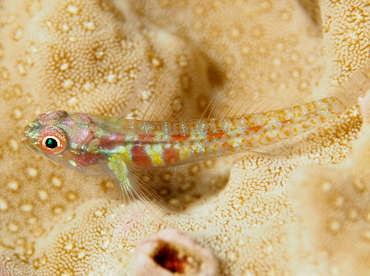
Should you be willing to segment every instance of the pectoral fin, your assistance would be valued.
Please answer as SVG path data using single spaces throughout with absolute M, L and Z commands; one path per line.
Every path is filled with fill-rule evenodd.
M 147 169 L 138 169 L 132 168 L 126 165 L 120 157 L 119 155 L 115 155 L 109 158 L 108 165 L 109 170 L 108 173 L 115 181 L 119 185 L 118 198 L 122 199 L 125 204 L 129 204 L 131 201 L 138 200 L 143 204 L 150 210 L 157 214 L 160 209 L 162 214 L 164 211 L 161 198 L 155 193 L 150 185 L 142 180 L 142 176 L 146 174 Z M 152 169 L 148 169 L 149 171 Z
M 108 167 L 109 169 L 108 174 L 109 174 L 111 178 L 113 178 L 118 185 L 119 187 L 119 193 L 121 193 L 117 196 L 122 199 L 123 199 L 124 203 L 128 205 L 129 201 L 135 198 L 135 193 L 134 188 L 132 184 L 132 180 L 130 178 L 130 174 L 129 170 L 127 166 L 118 155 L 115 155 L 108 159 Z

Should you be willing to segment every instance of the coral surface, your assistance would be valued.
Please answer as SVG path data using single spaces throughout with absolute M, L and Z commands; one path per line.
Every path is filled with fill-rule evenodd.
M 181 229 L 187 246 L 164 239 L 168 244 L 148 257 L 167 256 L 174 262 L 157 259 L 156 263 L 168 269 L 169 276 L 180 268 L 184 275 L 191 275 L 191 271 L 183 270 L 183 264 L 199 260 L 205 266 L 212 264 L 219 267 L 220 275 L 364 275 L 370 271 L 370 239 L 369 178 L 366 164 L 370 163 L 368 126 L 363 127 L 361 110 L 368 112 L 367 98 L 334 121 L 295 140 L 274 147 L 271 154 L 249 153 L 161 170 L 147 182 L 158 190 L 166 205 L 178 211 L 167 215 L 145 211 L 148 206 L 135 203 L 125 207 L 112 200 L 113 184 L 107 177 L 88 177 L 66 169 L 27 151 L 19 144 L 19 132 L 36 114 L 53 108 L 142 119 L 148 109 L 157 119 L 165 119 L 174 107 L 184 109 L 177 119 L 199 118 L 208 104 L 215 100 L 225 103 L 220 105 L 231 113 L 239 111 L 246 113 L 323 98 L 356 72 L 369 58 L 370 7 L 365 1 L 265 0 L 231 1 L 211 0 L 0 0 L 0 112 L 2 119 L 0 136 L 0 275 L 132 275 L 133 271 L 145 271 L 135 257 L 150 236 L 165 228 Z M 234 109 L 234 101 L 245 103 Z M 165 99 L 169 104 L 159 105 Z

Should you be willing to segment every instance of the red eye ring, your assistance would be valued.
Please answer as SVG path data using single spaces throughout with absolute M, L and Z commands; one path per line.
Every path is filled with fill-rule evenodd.
M 40 132 L 38 140 L 38 144 L 41 150 L 49 154 L 58 154 L 64 151 L 66 147 L 67 143 L 66 135 L 65 134 L 63 130 L 57 127 L 46 127 Z

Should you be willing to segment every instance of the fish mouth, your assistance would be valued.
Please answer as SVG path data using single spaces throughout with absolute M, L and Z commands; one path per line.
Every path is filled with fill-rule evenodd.
M 28 141 L 29 140 L 25 135 L 21 134 L 20 140 L 23 145 L 25 145 Z
M 28 132 L 29 126 L 26 126 L 23 131 L 20 131 L 19 134 L 20 138 L 20 142 L 24 145 L 25 145 L 30 141 L 30 137 L 26 134 Z
M 32 139 L 29 135 L 31 129 L 31 125 L 27 125 L 24 129 L 24 130 L 20 132 L 20 140 L 21 144 L 25 147 L 30 151 L 33 153 L 38 153 L 38 149 L 37 148 L 34 144 L 34 139 Z
M 24 145 L 26 149 L 35 154 L 35 153 L 38 154 L 37 150 L 32 144 L 26 143 L 24 144 L 22 145 Z

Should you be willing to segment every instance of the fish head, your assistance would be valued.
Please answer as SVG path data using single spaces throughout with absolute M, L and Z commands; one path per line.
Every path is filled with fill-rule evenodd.
M 67 113 L 66 111 L 58 110 L 38 115 L 35 120 L 27 125 L 21 134 L 21 143 L 32 152 L 36 154 L 42 155 L 63 166 L 74 169 L 80 172 L 91 175 L 99 175 L 103 173 L 100 166 L 103 161 L 103 155 L 96 148 L 92 146 L 96 140 L 97 124 L 89 115 L 81 113 Z

